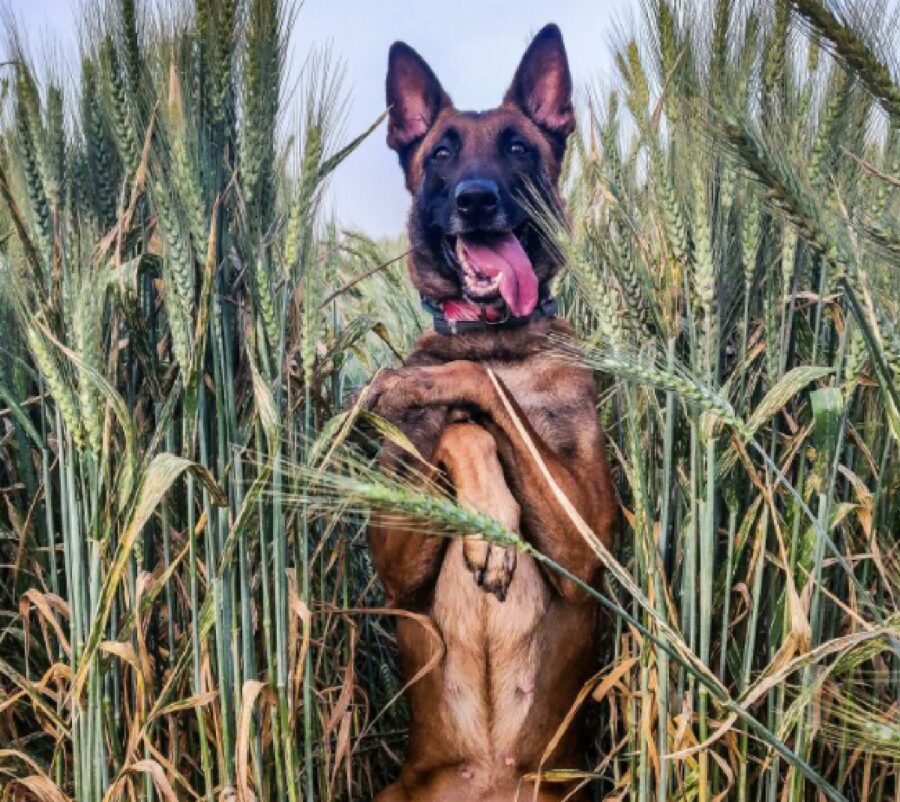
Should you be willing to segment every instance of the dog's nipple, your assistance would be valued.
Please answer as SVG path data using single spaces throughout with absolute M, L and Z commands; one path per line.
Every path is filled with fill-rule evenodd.
M 504 764 L 507 766 L 513 766 L 515 763 L 515 758 L 511 755 L 506 755 L 504 758 Z
M 518 686 L 518 690 L 522 693 L 528 695 L 534 692 L 536 687 L 535 682 L 533 678 L 526 678 L 519 681 Z
M 465 779 L 471 779 L 474 777 L 474 773 L 471 768 L 467 767 L 463 767 L 461 771 L 461 776 Z

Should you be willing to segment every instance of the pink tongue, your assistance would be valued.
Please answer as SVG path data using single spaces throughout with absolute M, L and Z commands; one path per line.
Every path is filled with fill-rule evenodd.
M 487 238 L 482 234 L 477 241 L 461 236 L 459 238 L 469 265 L 484 276 L 494 278 L 498 274 L 502 276 L 499 287 L 500 293 L 513 315 L 520 317 L 529 315 L 535 308 L 538 298 L 538 282 L 530 260 L 515 235 L 510 233 L 491 235 Z

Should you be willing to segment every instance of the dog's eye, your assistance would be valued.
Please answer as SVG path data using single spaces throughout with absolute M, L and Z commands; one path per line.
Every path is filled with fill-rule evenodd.
M 431 157 L 433 161 L 440 162 L 445 162 L 451 157 L 451 152 L 449 148 L 445 146 L 440 146 L 433 152 Z
M 520 156 L 525 155 L 527 149 L 524 143 L 518 140 L 513 140 L 515 141 L 511 142 L 508 148 L 509 153 L 514 156 Z

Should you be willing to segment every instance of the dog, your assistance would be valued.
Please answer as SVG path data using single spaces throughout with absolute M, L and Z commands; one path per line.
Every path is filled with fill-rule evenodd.
M 541 236 L 532 214 L 535 191 L 546 206 L 563 214 L 557 186 L 568 137 L 575 129 L 571 77 L 561 32 L 549 24 L 530 43 L 500 106 L 484 112 L 457 111 L 427 62 L 401 41 L 390 47 L 386 87 L 389 110 L 388 145 L 397 153 L 413 203 L 408 221 L 411 277 L 436 325 L 420 338 L 401 369 L 380 372 L 367 390 L 367 407 L 396 424 L 453 490 L 459 503 L 502 522 L 570 575 L 548 570 L 531 557 L 473 536 L 458 539 L 431 535 L 398 517 L 374 516 L 368 528 L 369 548 L 389 605 L 418 615 L 397 618 L 397 643 L 411 711 L 407 755 L 398 781 L 379 793 L 375 802 L 506 802 L 515 798 L 543 800 L 581 799 L 586 792 L 573 784 L 534 780 L 536 773 L 581 766 L 585 747 L 579 726 L 562 727 L 582 688 L 596 670 L 596 638 L 602 619 L 595 599 L 584 587 L 597 584 L 602 564 L 572 520 L 554 485 L 604 544 L 612 544 L 618 509 L 596 410 L 596 394 L 592 372 L 575 361 L 549 357 L 552 341 L 572 337 L 569 325 L 556 317 L 550 282 L 561 266 L 559 254 Z M 387 472 L 409 472 L 409 455 L 388 442 L 378 457 Z

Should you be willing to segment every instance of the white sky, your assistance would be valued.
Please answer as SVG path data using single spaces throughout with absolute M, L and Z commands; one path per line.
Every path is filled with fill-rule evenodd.
M 610 76 L 610 41 L 615 23 L 628 21 L 638 5 L 636 0 L 408 0 L 306 0 L 297 17 L 290 48 L 291 69 L 298 70 L 310 46 L 330 44 L 334 55 L 346 63 L 346 88 L 352 94 L 345 125 L 345 139 L 366 128 L 384 108 L 384 82 L 388 45 L 400 38 L 418 50 L 428 61 L 459 108 L 480 109 L 497 105 L 532 34 L 550 20 L 562 28 L 576 85 L 583 91 L 592 81 Z M 385 146 L 383 129 L 375 132 L 338 170 L 331 182 L 331 204 L 341 224 L 356 226 L 375 236 L 397 234 L 403 227 L 408 201 L 395 155 Z M 78 19 L 83 0 L 4 0 L 24 29 L 33 52 L 42 53 L 46 40 L 60 40 L 65 54 L 74 54 Z

